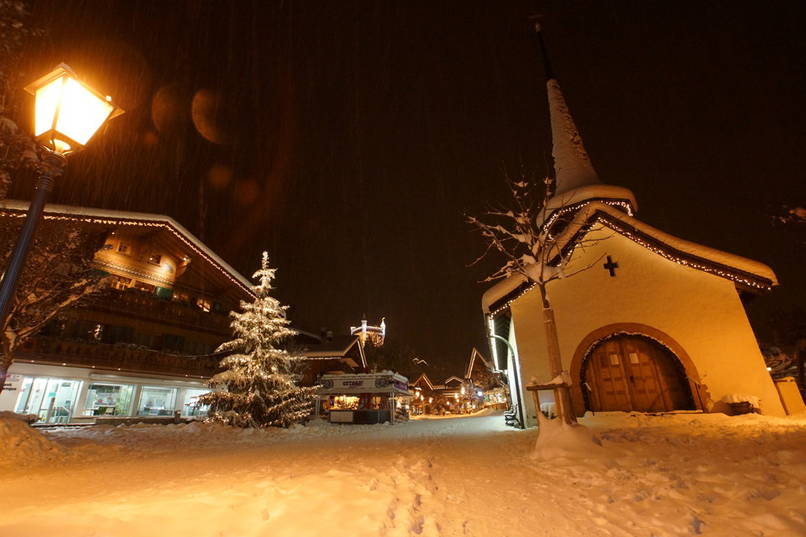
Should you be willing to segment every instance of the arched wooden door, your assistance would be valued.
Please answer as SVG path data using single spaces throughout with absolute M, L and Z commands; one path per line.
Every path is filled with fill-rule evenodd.
M 624 411 L 657 412 L 694 408 L 691 391 L 682 365 L 673 353 L 652 339 L 634 335 L 618 335 L 598 343 L 589 353 L 583 371 L 583 384 L 589 409 L 595 411 Z

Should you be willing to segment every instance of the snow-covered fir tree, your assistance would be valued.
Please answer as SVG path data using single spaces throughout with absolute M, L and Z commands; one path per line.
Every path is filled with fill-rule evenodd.
M 252 276 L 258 283 L 253 288 L 256 298 L 252 303 L 241 301 L 241 312 L 231 312 L 233 339 L 222 344 L 217 351 L 231 353 L 220 362 L 224 371 L 211 378 L 210 387 L 220 389 L 201 396 L 200 403 L 209 406 L 209 420 L 241 427 L 265 427 L 272 426 L 287 427 L 308 418 L 312 408 L 316 387 L 301 387 L 297 385 L 295 373 L 301 365 L 302 357 L 292 354 L 279 346 L 296 332 L 288 326 L 290 322 L 286 317 L 286 307 L 270 295 L 271 285 L 276 269 L 269 267 L 268 254 L 264 251 L 260 269 Z

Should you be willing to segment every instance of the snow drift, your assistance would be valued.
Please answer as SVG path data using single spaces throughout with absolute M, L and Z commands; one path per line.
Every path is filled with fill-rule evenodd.
M 63 458 L 65 454 L 65 449 L 28 425 L 29 416 L 6 412 L 0 412 L 0 456 L 0 467 L 17 466 L 26 466 Z

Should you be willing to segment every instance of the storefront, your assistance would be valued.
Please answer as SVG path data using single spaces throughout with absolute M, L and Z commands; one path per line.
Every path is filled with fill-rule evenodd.
M 35 414 L 42 423 L 84 423 L 94 421 L 96 417 L 125 417 L 129 416 L 156 417 L 162 416 L 173 417 L 177 411 L 184 417 L 204 417 L 207 408 L 198 405 L 198 397 L 209 391 L 203 380 L 184 380 L 166 377 L 149 378 L 101 373 L 91 369 L 20 363 L 14 363 L 4 389 L 0 396 L 0 411 L 7 410 L 23 414 Z
M 387 422 L 394 423 L 401 419 L 407 419 L 411 397 L 406 376 L 388 372 L 369 374 L 343 374 L 323 375 L 318 382 L 322 386 L 318 392 L 316 414 L 334 423 L 370 424 Z

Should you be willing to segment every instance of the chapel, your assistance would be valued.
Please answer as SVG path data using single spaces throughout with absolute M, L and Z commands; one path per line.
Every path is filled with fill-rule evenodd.
M 604 183 L 592 165 L 548 59 L 538 30 L 545 66 L 555 174 L 554 189 L 542 217 L 541 226 L 553 226 L 560 248 L 576 267 L 591 267 L 571 277 L 550 282 L 547 289 L 556 320 L 562 366 L 571 389 L 571 404 L 577 416 L 589 411 L 663 412 L 676 410 L 727 411 L 731 402 L 748 401 L 762 414 L 784 415 L 784 409 L 775 386 L 767 370 L 742 302 L 746 295 L 767 293 L 778 283 L 773 270 L 761 263 L 675 237 L 638 220 L 636 196 L 627 188 Z M 537 409 L 526 387 L 530 384 L 547 384 L 554 376 L 549 365 L 539 290 L 523 276 L 513 275 L 491 286 L 481 298 L 494 362 L 507 373 L 514 405 L 524 426 L 535 425 Z M 539 392 L 541 402 L 554 400 L 552 391 Z

